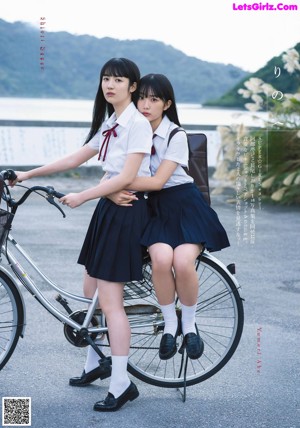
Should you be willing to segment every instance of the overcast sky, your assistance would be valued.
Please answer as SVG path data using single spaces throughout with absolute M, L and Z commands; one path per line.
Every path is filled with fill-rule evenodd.
M 0 18 L 10 22 L 23 21 L 38 26 L 40 17 L 46 17 L 46 31 L 65 31 L 75 34 L 88 34 L 101 38 L 106 36 L 118 39 L 151 39 L 163 42 L 190 55 L 206 61 L 237 65 L 247 71 L 254 71 L 263 66 L 272 57 L 290 48 L 300 41 L 300 0 L 272 0 L 257 2 L 258 7 L 266 4 L 275 6 L 282 1 L 284 6 L 299 5 L 298 10 L 233 10 L 240 5 L 253 5 L 256 1 L 240 0 L 234 2 L 230 0 L 151 0 L 147 1 L 135 0 L 87 0 L 83 1 L 69 0 L 8 0 L 1 2 Z

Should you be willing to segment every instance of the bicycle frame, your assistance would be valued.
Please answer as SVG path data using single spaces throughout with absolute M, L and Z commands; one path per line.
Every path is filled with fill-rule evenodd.
M 82 329 L 87 329 L 90 334 L 96 333 L 100 334 L 108 331 L 107 327 L 91 327 L 91 321 L 98 304 L 98 291 L 97 289 L 92 299 L 71 293 L 61 288 L 43 273 L 31 258 L 16 240 L 9 233 L 8 238 L 9 243 L 20 253 L 39 276 L 53 289 L 60 293 L 61 295 L 70 299 L 84 303 L 88 305 L 88 309 L 82 324 L 80 324 L 69 317 L 56 308 L 44 295 L 30 276 L 19 262 L 13 253 L 7 248 L 6 251 L 6 257 L 9 263 L 12 273 L 1 264 L 0 265 L 0 270 L 10 277 L 11 280 L 16 284 L 16 277 L 22 285 L 27 289 L 48 312 L 60 321 L 78 331 Z M 143 324 L 138 323 L 134 323 L 134 327 L 139 328 L 154 325 L 153 321 L 147 323 L 143 322 Z M 17 288 L 22 299 L 24 310 L 24 321 L 26 316 L 25 303 L 22 294 L 17 286 Z M 155 324 L 156 326 L 163 325 L 162 321 L 157 320 Z M 25 332 L 25 322 L 24 324 L 22 334 Z M 131 311 L 134 306 L 130 306 Z
M 87 304 L 88 308 L 86 315 L 82 324 L 76 322 L 56 308 L 44 295 L 19 262 L 9 249 L 6 250 L 9 263 L 13 274 L 6 269 L 1 263 L 0 268 L 15 284 L 16 276 L 20 282 L 38 301 L 48 312 L 60 321 L 77 330 L 78 331 L 83 328 L 88 329 L 89 333 L 107 333 L 107 327 L 90 327 L 91 320 L 98 304 L 98 292 L 97 289 L 92 299 L 86 297 L 71 293 L 61 288 L 43 273 L 26 252 L 16 241 L 10 233 L 8 236 L 8 240 L 14 247 L 25 259 L 39 276 L 53 289 L 60 293 L 64 297 Z M 227 273 L 235 284 L 238 290 L 240 287 L 239 283 L 225 265 L 209 253 L 204 252 L 204 257 L 211 259 Z M 24 316 L 26 316 L 25 305 L 23 297 L 21 292 L 19 292 L 23 302 L 24 310 Z M 148 324 L 143 323 L 143 326 L 153 325 L 153 322 Z M 134 324 L 137 328 L 141 327 L 141 324 Z M 157 326 L 161 324 L 158 320 Z M 25 330 L 25 324 L 23 328 Z
M 92 317 L 98 303 L 98 294 L 96 291 L 93 299 L 86 298 L 69 292 L 60 288 L 42 272 L 26 252 L 16 241 L 10 233 L 8 236 L 8 240 L 33 268 L 36 273 L 52 288 L 57 291 L 62 295 L 71 299 L 79 301 L 90 305 L 84 321 L 82 325 L 71 319 L 56 308 L 43 294 L 29 275 L 9 249 L 6 250 L 7 255 L 7 259 L 9 262 L 12 273 L 1 264 L 0 269 L 16 284 L 16 276 L 19 281 L 38 301 L 51 314 L 60 321 L 79 331 L 82 328 L 88 328 Z M 102 332 L 107 331 L 107 328 L 101 328 L 96 331 Z M 19 293 L 24 304 L 24 300 L 20 291 Z M 92 331 L 90 327 L 88 331 Z

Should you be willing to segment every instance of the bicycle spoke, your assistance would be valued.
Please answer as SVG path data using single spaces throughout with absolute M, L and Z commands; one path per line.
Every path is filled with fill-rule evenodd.
M 196 322 L 201 336 L 205 344 L 204 352 L 199 360 L 189 360 L 186 369 L 186 385 L 192 385 L 208 378 L 218 371 L 229 359 L 237 346 L 242 331 L 243 317 L 242 304 L 234 283 L 230 279 L 228 273 L 204 256 L 196 265 L 199 281 L 199 290 L 196 317 Z M 163 316 L 159 313 L 154 316 L 145 314 L 129 317 L 132 333 L 129 363 L 129 371 L 140 379 L 153 385 L 179 388 L 184 386 L 183 356 L 177 352 L 172 359 L 164 361 L 160 360 L 158 351 L 163 331 Z M 153 290 L 151 295 L 139 299 L 139 303 L 159 307 Z M 180 335 L 177 339 L 178 350 L 181 346 L 183 338 Z M 178 298 L 176 298 L 176 305 L 179 316 L 181 310 Z M 151 266 L 149 262 L 148 266 L 147 275 L 151 275 Z M 141 326 L 152 323 L 152 327 Z
M 22 329 L 23 319 L 23 315 L 22 304 L 18 293 L 13 283 L 0 271 L 0 369 L 3 368 L 10 357 L 15 347 Z

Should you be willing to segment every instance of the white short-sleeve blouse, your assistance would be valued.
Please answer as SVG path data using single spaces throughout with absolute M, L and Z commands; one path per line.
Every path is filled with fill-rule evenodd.
M 149 122 L 137 109 L 133 103 L 130 104 L 117 119 L 115 112 L 104 122 L 96 135 L 89 141 L 88 145 L 92 148 L 99 151 L 105 138 L 102 134 L 105 130 L 112 128 L 117 122 L 118 126 L 115 130 L 117 135 L 111 135 L 107 149 L 105 161 L 103 161 L 103 154 L 99 162 L 103 170 L 107 173 L 109 178 L 119 174 L 123 169 L 127 155 L 131 153 L 144 153 L 145 155 L 137 175 L 140 176 L 150 176 L 150 158 L 152 143 L 152 129 Z
M 176 162 L 178 165 L 174 172 L 167 182 L 165 183 L 164 188 L 166 188 L 182 184 L 194 182 L 193 178 L 186 173 L 182 167 L 182 166 L 187 167 L 189 154 L 187 138 L 186 134 L 183 132 L 179 132 L 174 135 L 168 145 L 169 136 L 172 130 L 178 126 L 170 121 L 167 116 L 164 116 L 159 126 L 155 131 L 155 136 L 153 140 L 153 144 L 156 152 L 151 157 L 151 175 L 154 176 L 159 166 L 164 159 Z

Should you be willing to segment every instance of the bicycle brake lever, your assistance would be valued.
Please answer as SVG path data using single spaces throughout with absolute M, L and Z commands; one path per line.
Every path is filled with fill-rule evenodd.
M 47 195 L 46 200 L 51 204 L 55 206 L 62 214 L 65 219 L 66 216 L 64 212 L 61 208 L 55 201 L 53 196 L 51 195 Z

